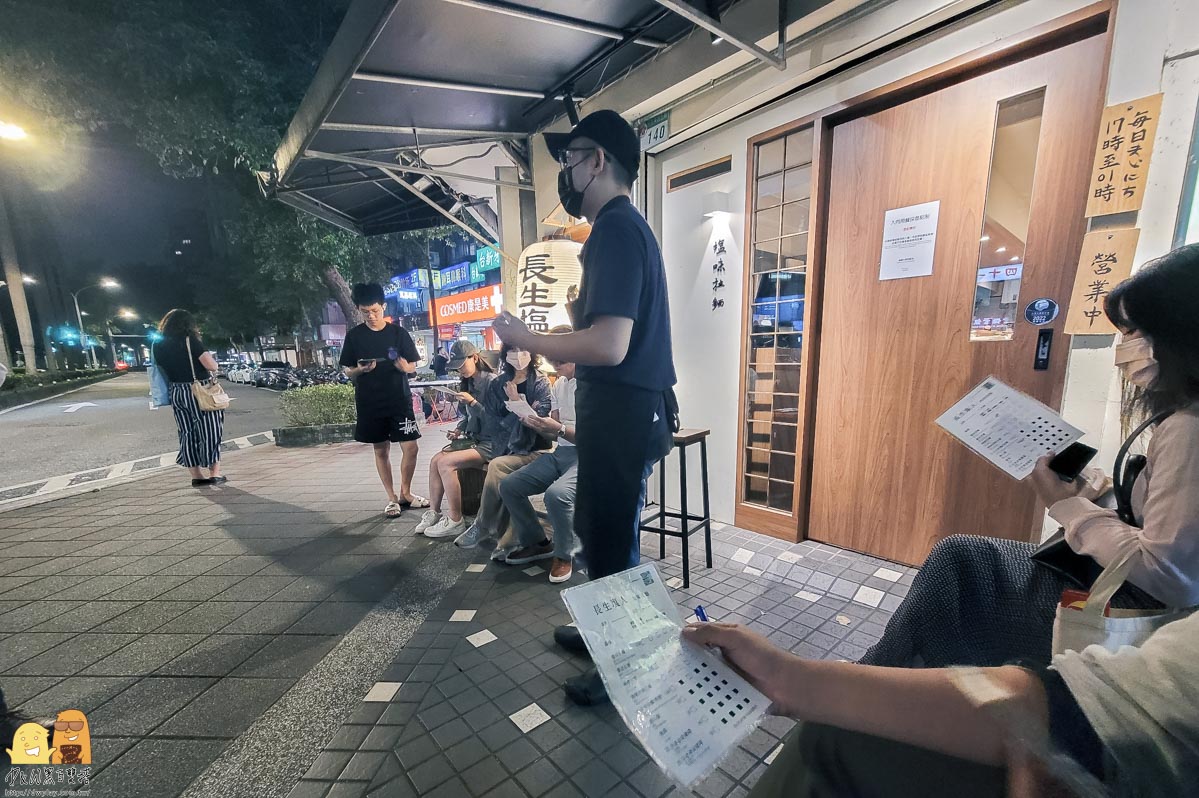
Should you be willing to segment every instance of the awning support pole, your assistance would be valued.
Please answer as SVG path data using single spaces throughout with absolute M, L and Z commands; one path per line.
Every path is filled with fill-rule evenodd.
M 405 165 L 383 162 L 346 155 L 312 150 L 307 150 L 304 154 L 309 157 L 373 168 L 384 169 L 390 167 L 403 172 L 413 173 L 448 179 L 454 179 L 496 186 L 500 186 L 528 191 L 535 191 L 533 187 L 529 185 L 458 173 L 447 172 L 432 168 Z
M 780 12 L 779 50 L 777 55 L 766 51 L 751 42 L 741 39 L 724 28 L 719 21 L 701 12 L 682 0 L 654 0 L 659 4 L 712 33 L 766 64 L 781 70 L 785 69 L 785 24 L 785 0 L 779 0 Z

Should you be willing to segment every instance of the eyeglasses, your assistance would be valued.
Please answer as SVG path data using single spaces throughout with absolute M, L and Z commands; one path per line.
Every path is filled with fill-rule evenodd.
M 559 151 L 558 156 L 558 163 L 562 169 L 569 169 L 578 163 L 572 164 L 570 158 L 570 153 L 581 152 L 592 152 L 597 150 L 597 147 L 588 147 L 586 148 L 566 148 Z
M 68 729 L 72 731 L 80 731 L 84 728 L 85 724 L 83 721 L 56 721 L 54 727 L 56 731 L 67 731 Z

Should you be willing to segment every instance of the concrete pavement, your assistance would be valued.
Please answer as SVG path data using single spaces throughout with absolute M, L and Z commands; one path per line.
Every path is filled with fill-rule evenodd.
M 177 449 L 178 441 L 173 416 L 169 408 L 148 409 L 149 380 L 145 372 L 136 372 L 87 387 L 64 396 L 0 414 L 0 488 L 124 462 Z M 269 430 L 279 426 L 278 394 L 249 386 L 232 385 L 223 382 L 234 402 L 226 412 L 224 436 L 226 440 Z
M 12 704 L 41 717 L 71 707 L 87 712 L 94 740 L 94 795 L 248 798 L 252 796 L 569 795 L 690 796 L 663 777 L 612 710 L 583 710 L 565 705 L 558 683 L 585 664 L 551 646 L 548 632 L 566 617 L 558 591 L 582 580 L 552 586 L 541 567 L 509 568 L 488 561 L 485 548 L 467 552 L 410 534 L 419 514 L 386 521 L 369 446 L 346 444 L 293 451 L 266 445 L 228 453 L 228 486 L 194 489 L 177 469 L 92 493 L 0 513 L 0 681 Z M 698 602 L 806 656 L 855 659 L 875 640 L 912 581 L 912 570 L 815 543 L 788 544 L 722 525 L 714 526 L 715 569 L 702 568 L 701 539 L 692 539 L 692 589 L 683 592 L 677 541 L 660 567 L 686 615 Z M 788 724 L 772 720 L 744 742 L 695 794 L 742 797 L 764 769 Z M 424 494 L 428 459 L 439 449 L 440 429 L 429 428 L 415 488 Z M 657 541 L 646 535 L 642 554 L 656 557 Z

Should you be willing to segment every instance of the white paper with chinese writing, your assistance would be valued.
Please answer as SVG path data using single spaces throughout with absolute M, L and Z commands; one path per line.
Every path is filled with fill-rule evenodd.
M 523 399 L 505 401 L 506 408 L 511 412 L 515 414 L 522 419 L 528 417 L 537 415 L 537 412 Z
M 976 453 L 1016 479 L 1022 480 L 1031 474 L 1037 460 L 1047 454 L 1060 452 L 1083 435 L 1082 431 L 1065 422 L 1059 415 L 1037 400 L 1012 388 L 994 377 L 990 376 L 937 419 L 936 423 Z
M 716 653 L 681 640 L 682 621 L 653 563 L 563 591 L 562 595 L 588 647 L 616 709 L 648 753 L 667 775 L 686 786 L 707 775 L 744 736 L 762 720 L 770 701 L 736 673 Z
M 889 280 L 932 275 L 939 210 L 939 200 L 909 207 L 889 210 L 885 212 L 879 280 Z

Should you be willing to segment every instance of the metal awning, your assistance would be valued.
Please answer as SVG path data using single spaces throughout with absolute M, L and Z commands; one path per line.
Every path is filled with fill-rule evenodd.
M 530 191 L 529 136 L 574 107 L 570 100 L 582 100 L 700 25 L 767 63 L 780 67 L 783 52 L 768 53 L 720 28 L 719 17 L 732 0 L 695 0 L 693 6 L 674 0 L 482 0 L 354 0 L 275 155 L 273 170 L 259 175 L 262 192 L 344 228 L 367 235 L 430 227 L 469 210 L 486 229 L 495 218 L 487 204 L 499 185 Z M 517 165 L 520 181 L 496 181 L 496 165 Z

